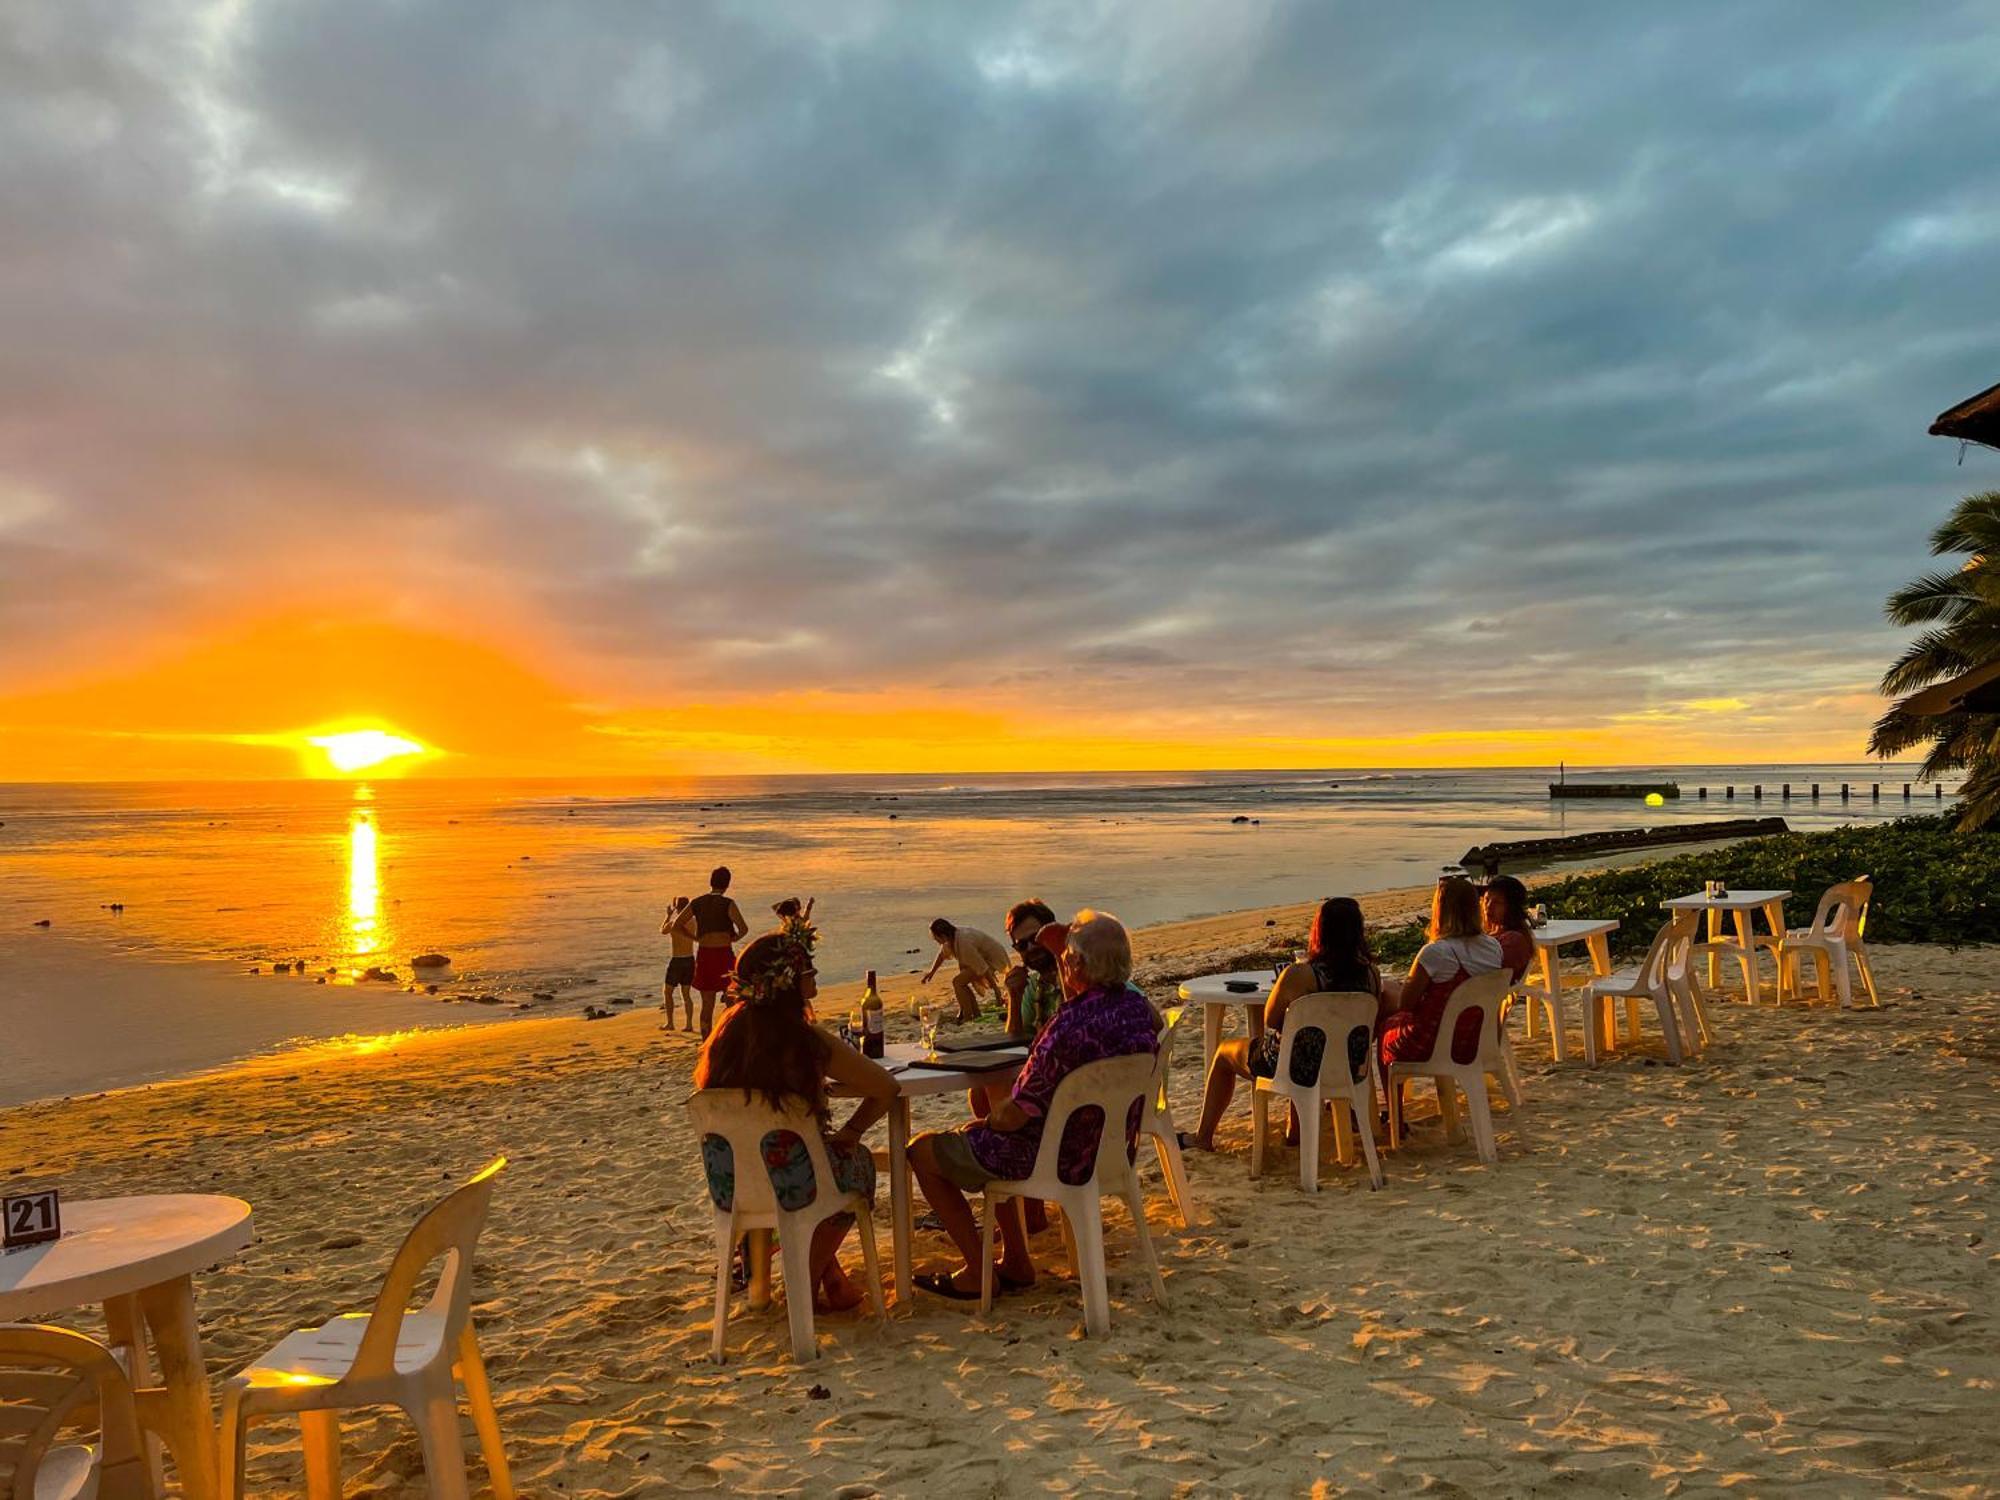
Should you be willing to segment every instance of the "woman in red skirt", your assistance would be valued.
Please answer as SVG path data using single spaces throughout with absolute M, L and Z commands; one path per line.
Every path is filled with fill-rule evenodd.
M 1397 1061 L 1424 1061 L 1432 1056 L 1446 1005 L 1458 986 L 1470 977 L 1500 970 L 1507 961 L 1500 941 L 1484 930 L 1479 890 L 1461 875 L 1440 880 L 1435 891 L 1427 944 L 1419 951 L 1398 997 L 1390 985 L 1390 1006 L 1378 1030 L 1382 1065 Z M 1461 1016 L 1451 1045 L 1453 1061 L 1470 1062 L 1477 1052 L 1482 1016 L 1476 1007 Z

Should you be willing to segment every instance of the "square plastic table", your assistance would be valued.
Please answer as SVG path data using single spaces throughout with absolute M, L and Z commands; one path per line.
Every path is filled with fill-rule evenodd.
M 1783 901 L 1794 893 L 1789 890 L 1732 890 L 1718 898 L 1696 893 L 1663 901 L 1663 909 L 1707 912 L 1708 989 L 1718 989 L 1718 959 L 1725 952 L 1737 959 L 1744 974 L 1746 1003 L 1755 1003 L 1759 991 L 1757 958 L 1758 946 L 1754 930 L 1754 913 L 1762 912 L 1773 936 L 1782 939 L 1786 931 Z M 1775 993 L 1778 1004 L 1788 998 L 1783 965 L 1778 963 Z M 1732 915 L 1736 934 L 1733 940 L 1722 934 L 1724 914 Z
M 1621 926 L 1616 919 L 1551 919 L 1531 932 L 1542 978 L 1539 985 L 1524 981 L 1515 986 L 1516 993 L 1545 996 L 1549 1001 L 1551 1014 L 1558 1019 L 1551 1027 L 1552 1058 L 1559 1063 L 1567 1060 L 1568 1054 L 1565 1028 L 1561 1023 L 1563 986 L 1559 950 L 1564 943 L 1583 942 L 1587 948 L 1594 978 L 1611 974 L 1607 937 Z M 1525 1035 L 1535 1037 L 1541 1014 L 1540 1007 L 1530 1002 L 1525 1008 Z
M 881 1064 L 896 1076 L 899 1091 L 888 1112 L 888 1135 L 894 1289 L 898 1305 L 908 1305 L 913 1295 L 913 1226 L 912 1187 L 907 1158 L 911 1118 L 910 1101 L 915 1098 L 970 1090 L 974 1086 L 1011 1086 L 1028 1054 L 1023 1043 L 1019 1062 L 1009 1067 L 971 1072 L 954 1069 L 910 1066 L 930 1056 L 920 1043 L 888 1043 Z M 828 1089 L 832 1097 L 844 1096 L 838 1088 Z

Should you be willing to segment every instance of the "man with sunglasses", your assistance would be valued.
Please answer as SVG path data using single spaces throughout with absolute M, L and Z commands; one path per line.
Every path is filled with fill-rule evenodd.
M 1006 913 L 1005 926 L 1009 942 L 1021 961 L 1009 969 L 1005 978 L 1007 1030 L 1013 1035 L 1030 1039 L 1039 1033 L 1060 1004 L 1061 994 L 1056 962 L 1066 936 L 1066 928 L 1056 923 L 1053 909 L 1037 897 L 1018 902 Z

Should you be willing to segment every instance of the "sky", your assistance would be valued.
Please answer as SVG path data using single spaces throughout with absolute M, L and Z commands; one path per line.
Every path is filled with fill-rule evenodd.
M 24 0 L 0 14 L 0 780 L 294 775 L 305 736 L 375 726 L 434 747 L 416 774 L 1239 767 L 1859 759 L 1897 637 L 1880 618 L 1885 594 L 1924 565 L 1926 532 L 1961 494 L 2000 486 L 2000 456 L 1924 436 L 1933 415 L 2000 376 L 2000 9 L 1989 4 L 1203 3 L 602 3 Z

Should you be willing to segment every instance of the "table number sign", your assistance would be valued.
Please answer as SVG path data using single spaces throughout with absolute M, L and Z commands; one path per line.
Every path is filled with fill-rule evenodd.
M 53 1188 L 43 1191 L 0 1197 L 0 1249 L 12 1250 L 55 1241 L 61 1236 L 59 1192 Z

